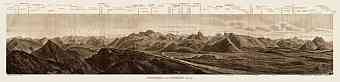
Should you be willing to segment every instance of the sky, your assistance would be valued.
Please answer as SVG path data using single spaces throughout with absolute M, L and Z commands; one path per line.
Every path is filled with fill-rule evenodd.
M 288 15 L 272 14 L 258 15 L 236 14 L 206 14 L 184 15 L 155 14 L 151 15 L 123 14 L 109 14 L 105 15 L 91 14 L 33 14 L 27 15 L 7 14 L 7 37 L 14 37 L 18 36 L 35 38 L 65 36 L 73 35 L 80 36 L 95 36 L 118 37 L 127 35 L 133 33 L 144 31 L 150 29 L 155 31 L 164 33 L 187 34 L 191 34 L 200 31 L 207 35 L 214 35 L 218 33 L 230 32 L 240 34 L 260 37 L 279 38 L 288 38 L 297 37 L 305 39 L 311 39 L 317 36 L 323 37 L 327 40 L 333 40 L 332 15 L 322 14 L 304 14 Z

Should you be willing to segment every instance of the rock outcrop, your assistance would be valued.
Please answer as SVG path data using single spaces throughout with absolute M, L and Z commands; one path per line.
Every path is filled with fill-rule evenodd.
M 318 48 L 315 44 L 315 43 L 309 40 L 308 39 L 300 49 L 303 50 L 316 50 Z
M 317 47 L 318 50 L 331 50 L 333 46 L 325 41 L 322 37 L 315 37 L 312 41 Z

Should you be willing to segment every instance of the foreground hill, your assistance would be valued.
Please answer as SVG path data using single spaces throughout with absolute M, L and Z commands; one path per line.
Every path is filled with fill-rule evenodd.
M 46 42 L 44 46 L 30 54 L 20 51 L 13 51 L 7 54 L 7 61 L 8 67 L 7 73 L 94 73 L 94 72 L 91 68 L 85 61 L 81 59 L 77 53 L 69 51 L 66 51 L 61 48 L 56 44 L 50 40 Z

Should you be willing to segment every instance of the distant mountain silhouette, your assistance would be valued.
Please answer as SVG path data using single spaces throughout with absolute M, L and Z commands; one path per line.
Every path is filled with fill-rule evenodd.
M 208 44 L 204 49 L 205 51 L 220 52 L 234 52 L 247 51 L 250 49 L 263 49 L 273 47 L 277 47 L 275 41 L 267 38 L 257 38 L 249 36 L 243 35 L 239 35 L 232 33 L 224 33 L 224 35 L 219 37 L 220 38 L 214 38 L 207 42 L 214 42 L 212 43 L 208 43 Z
M 133 33 L 121 38 L 112 39 L 108 39 L 101 37 L 90 37 L 76 36 L 34 39 L 30 38 L 14 38 L 8 39 L 6 52 L 6 72 L 9 74 L 84 74 L 94 74 L 103 73 L 116 74 L 120 73 L 129 74 L 182 74 L 205 73 L 222 73 L 231 72 L 239 70 L 261 73 L 320 73 L 324 74 L 332 71 L 333 42 L 327 42 L 321 37 L 316 37 L 312 40 L 305 40 L 297 38 L 277 39 L 273 39 L 261 37 L 260 38 L 246 35 L 242 35 L 234 33 L 220 33 L 213 36 L 206 36 L 201 32 L 188 35 L 179 35 L 170 33 L 164 34 L 150 30 L 143 32 Z M 259 63 L 249 65 L 249 61 Z M 112 43 L 105 44 L 110 41 Z M 257 61 L 258 57 L 261 61 Z M 309 63 L 311 61 L 314 63 Z
M 246 51 L 255 49 L 276 48 L 304 49 L 313 50 L 317 50 L 312 47 L 315 44 L 318 50 L 332 50 L 332 43 L 327 42 L 321 37 L 316 37 L 313 41 L 312 39 L 313 44 L 305 42 L 306 41 L 295 37 L 294 38 L 282 39 L 259 38 L 246 35 L 242 35 L 231 33 L 218 34 L 214 36 L 206 36 L 201 32 L 197 32 L 196 34 L 186 35 L 176 35 L 171 33 L 165 34 L 151 30 L 146 30 L 145 32 L 133 33 L 127 36 L 119 38 L 113 39 L 106 39 L 106 41 L 111 40 L 111 43 L 105 45 L 105 38 L 101 37 L 97 37 L 91 36 L 87 37 L 81 36 L 58 37 L 49 39 L 48 38 L 44 38 L 36 40 L 24 39 L 20 39 L 14 38 L 7 43 L 7 50 L 17 50 L 24 51 L 28 53 L 31 53 L 46 44 L 48 40 L 52 41 L 54 43 L 63 49 L 68 49 L 72 48 L 79 53 L 83 53 L 87 52 L 90 53 L 89 50 L 83 49 L 79 50 L 81 48 L 85 48 L 89 49 L 93 50 L 98 50 L 104 47 L 111 48 L 124 49 L 137 50 L 150 51 L 173 52 L 182 52 L 195 53 L 203 51 L 214 52 L 233 52 Z M 74 49 L 78 47 L 79 49 Z
M 160 51 L 187 52 L 195 52 L 200 50 L 204 47 L 206 42 L 209 39 L 202 34 L 204 33 L 198 32 L 197 34 L 193 34 L 188 36 L 184 36 L 176 35 L 169 33 L 165 35 L 161 33 L 152 31 L 153 30 L 148 30 L 145 32 L 141 32 L 137 34 L 134 33 L 127 36 L 128 37 L 124 37 L 114 40 L 111 44 L 107 45 L 112 48 L 126 49 L 141 50 L 156 51 Z
M 151 31 L 153 30 L 147 30 L 146 32 L 134 33 L 127 36 L 114 40 L 111 44 L 107 45 L 112 48 L 127 49 L 139 50 L 156 51 L 182 52 L 190 52 L 195 53 L 201 51 L 224 52 L 233 52 L 246 51 L 254 49 L 277 48 L 284 48 L 299 49 L 304 45 L 305 41 L 301 39 L 297 38 L 279 39 L 274 40 L 267 38 L 260 38 L 244 35 L 240 35 L 232 33 L 226 33 L 214 36 L 206 37 L 203 33 L 199 32 L 196 34 L 192 34 L 187 36 L 183 36 L 171 34 L 163 35 L 162 33 Z M 321 46 L 321 44 L 325 44 L 324 40 L 317 39 L 320 45 L 324 50 L 327 46 Z
M 168 42 L 167 40 L 172 38 L 170 36 L 169 38 L 162 34 L 158 32 L 155 32 L 151 30 L 147 30 L 146 32 L 141 32 L 137 34 L 133 33 L 125 37 L 120 38 L 115 40 L 107 46 L 113 48 L 125 49 L 142 50 L 146 50 L 148 48 L 155 47 L 155 46 L 152 45 L 157 45 L 161 47 L 156 47 L 158 49 L 148 49 L 151 50 L 157 50 L 161 48 Z

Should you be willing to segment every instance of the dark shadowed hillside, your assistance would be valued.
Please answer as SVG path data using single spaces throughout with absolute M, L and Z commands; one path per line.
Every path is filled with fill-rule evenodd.
M 205 73 L 200 70 L 189 65 L 182 64 L 178 62 L 168 59 L 152 55 L 142 52 L 127 50 L 121 50 L 110 48 L 105 48 L 100 50 L 97 54 L 87 60 L 88 63 L 92 65 L 92 67 L 93 67 L 98 70 L 98 73 L 122 73 L 126 74 L 133 73 L 142 74 L 146 73 L 159 74 L 186 74 L 201 73 Z

